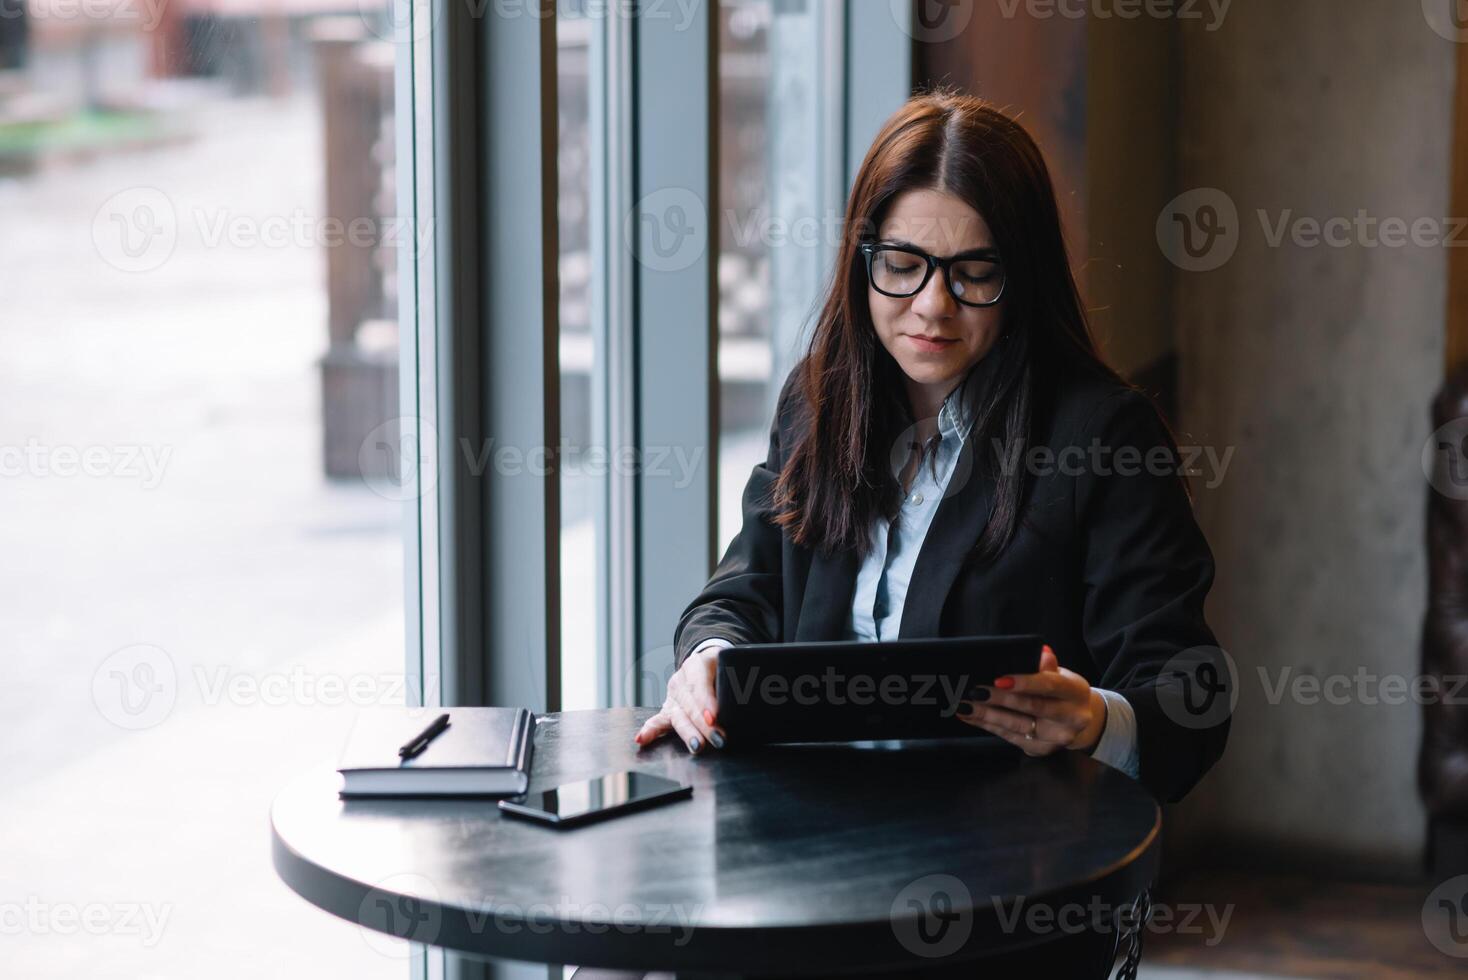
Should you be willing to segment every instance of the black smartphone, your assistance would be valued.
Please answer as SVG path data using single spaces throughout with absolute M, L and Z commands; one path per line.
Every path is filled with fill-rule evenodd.
M 546 790 L 499 800 L 499 808 L 508 815 L 561 828 L 577 826 L 690 797 L 693 787 L 662 777 L 641 772 L 623 771 L 584 781 L 565 784 Z

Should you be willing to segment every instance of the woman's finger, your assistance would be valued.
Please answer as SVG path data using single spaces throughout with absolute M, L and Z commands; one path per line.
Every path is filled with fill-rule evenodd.
M 670 699 L 664 706 L 664 710 L 669 716 L 674 730 L 692 754 L 698 754 L 705 746 L 705 737 L 687 716 L 682 707 Z
M 711 718 L 716 719 L 718 709 L 716 681 L 717 677 L 717 650 L 712 655 L 705 658 L 705 663 L 696 683 L 697 693 L 701 701 L 700 715 L 706 712 Z M 709 723 L 714 724 L 715 720 Z
M 645 722 L 635 735 L 634 740 L 640 745 L 647 745 L 672 730 L 672 723 L 665 712 L 660 711 Z
M 1044 718 L 1079 730 L 1086 725 L 1086 717 L 1082 710 L 1082 702 L 1066 699 L 1018 694 L 1010 691 L 996 690 L 982 703 L 1040 718 Z
M 999 690 L 1053 697 L 1066 696 L 1074 696 L 1075 682 L 1079 675 L 1067 676 L 1056 671 L 1043 671 L 1037 673 L 1018 675 L 1008 675 L 997 679 L 993 687 Z
M 1068 702 L 1055 698 L 1021 694 L 1003 690 L 993 690 L 982 704 L 991 705 L 1031 715 L 1055 718 L 1063 714 L 1067 707 Z
M 1009 730 L 997 729 L 986 729 L 1000 738 L 1020 749 L 1027 755 L 1033 757 L 1041 757 L 1052 754 L 1064 747 L 1060 744 L 1043 740 L 1038 738 L 1026 739 L 1021 735 L 1017 735 Z
M 1063 747 L 1058 743 L 1044 740 L 1038 736 L 1029 739 L 1007 728 L 985 721 L 966 718 L 964 720 L 998 737 L 1022 750 L 1029 756 L 1042 756 L 1050 754 Z
M 970 706 L 969 714 L 960 714 L 960 718 L 967 723 L 1006 736 L 1013 735 L 1025 743 L 1026 748 L 1036 742 L 1056 742 L 1064 744 L 1074 735 L 1071 729 L 1049 719 L 1039 718 L 987 704 L 964 703 Z M 1031 738 L 1023 738 L 1027 734 L 1032 734 Z
M 698 732 L 702 741 L 715 748 L 722 748 L 724 740 L 723 732 L 709 722 L 712 715 L 706 708 L 706 702 L 686 679 L 680 683 L 676 675 L 669 687 L 669 697 L 679 706 Z

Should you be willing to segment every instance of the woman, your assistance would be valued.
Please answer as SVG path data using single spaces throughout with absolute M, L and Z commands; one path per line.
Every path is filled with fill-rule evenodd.
M 743 527 L 675 630 L 677 665 L 663 708 L 635 736 L 642 746 L 672 731 L 695 753 L 722 747 L 713 683 L 718 648 L 733 643 L 1037 633 L 1047 640 L 1038 673 L 998 679 L 958 710 L 965 720 L 1035 755 L 1082 751 L 1138 779 L 1161 801 L 1180 799 L 1221 755 L 1229 724 L 1197 724 L 1179 713 L 1177 664 L 1206 662 L 1217 645 L 1202 612 L 1215 566 L 1194 518 L 1172 438 L 1149 399 L 1119 378 L 1098 356 L 1068 263 L 1053 186 L 1037 146 L 1017 123 L 974 98 L 941 92 L 914 97 L 887 122 L 866 156 L 852 188 L 836 272 L 806 353 L 782 388 L 766 461 L 754 468 L 743 496 Z

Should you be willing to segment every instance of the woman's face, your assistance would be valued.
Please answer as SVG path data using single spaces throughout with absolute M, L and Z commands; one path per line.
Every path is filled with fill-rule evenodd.
M 880 293 L 868 283 L 869 307 L 878 338 L 906 375 L 914 412 L 920 418 L 934 415 L 944 396 L 991 350 L 1001 335 L 1003 301 L 988 307 L 973 307 L 959 303 L 949 291 L 941 270 L 935 270 L 923 289 L 912 297 L 896 298 Z M 965 202 L 945 192 L 925 189 L 907 191 L 895 198 L 877 233 L 879 242 L 912 245 L 940 259 L 975 249 L 996 247 L 985 219 Z

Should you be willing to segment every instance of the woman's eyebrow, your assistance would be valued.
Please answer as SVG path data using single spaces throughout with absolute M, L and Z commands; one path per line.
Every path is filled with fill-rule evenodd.
M 986 245 L 964 250 L 954 253 L 954 256 L 959 256 L 979 258 L 998 258 L 998 252 L 996 248 Z M 885 239 L 882 244 L 896 245 L 918 250 L 928 254 L 922 247 L 902 239 Z

